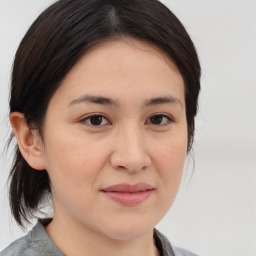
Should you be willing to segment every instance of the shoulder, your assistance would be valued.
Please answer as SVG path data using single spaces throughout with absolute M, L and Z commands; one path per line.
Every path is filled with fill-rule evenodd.
M 187 250 L 181 248 L 173 247 L 173 249 L 175 256 L 198 256 L 198 255 L 191 252 Z
M 24 236 L 10 244 L 6 249 L 1 252 L 0 251 L 0 256 L 28 256 L 33 255 L 37 256 L 38 255 L 33 249 L 33 245 L 30 243 L 34 241 L 30 241 L 29 236 L 31 235 L 27 234 L 29 235 Z
M 155 228 L 154 232 L 154 236 L 156 245 L 160 251 L 162 256 L 199 256 L 187 250 L 180 248 L 172 246 L 168 239 L 161 233 L 157 230 Z
M 64 256 L 64 255 L 56 246 L 49 237 L 45 231 L 45 230 L 41 222 L 38 221 L 38 222 L 32 230 L 25 236 L 15 241 L 11 244 L 4 250 L 0 252 L 0 256 L 37 256 L 46 255 L 50 256 L 53 255 L 60 256 Z

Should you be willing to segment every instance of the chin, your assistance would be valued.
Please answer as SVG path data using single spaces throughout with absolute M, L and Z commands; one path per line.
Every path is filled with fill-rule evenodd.
M 119 223 L 119 224 L 108 228 L 108 230 L 105 234 L 109 237 L 116 240 L 129 240 L 136 239 L 143 236 L 148 233 L 153 231 L 154 227 L 154 225 L 149 225 L 146 223 L 143 224 L 143 222 L 140 218 L 140 223 L 132 223 L 128 221 L 125 221 L 125 223 Z

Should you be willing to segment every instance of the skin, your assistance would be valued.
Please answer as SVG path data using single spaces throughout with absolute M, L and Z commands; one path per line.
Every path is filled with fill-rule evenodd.
M 153 228 L 162 218 L 174 202 L 180 183 L 187 150 L 187 128 L 183 79 L 173 63 L 161 51 L 147 43 L 131 38 L 102 43 L 94 47 L 81 58 L 63 80 L 61 85 L 51 99 L 47 111 L 43 129 L 43 139 L 34 131 L 29 130 L 21 113 L 12 113 L 10 118 L 21 152 L 28 163 L 37 170 L 46 169 L 50 177 L 54 208 L 54 217 L 52 222 L 46 227 L 46 231 L 58 247 L 67 255 L 113 255 L 158 255 L 153 239 Z M 136 206 L 124 206 L 110 199 L 102 193 L 101 189 L 120 183 L 136 184 L 141 182 L 146 183 L 155 188 L 146 200 Z M 106 104 L 91 102 L 92 96 L 109 98 L 114 104 Z M 94 120 L 88 117 L 93 114 L 102 115 Z M 156 97 L 161 99 L 153 102 Z

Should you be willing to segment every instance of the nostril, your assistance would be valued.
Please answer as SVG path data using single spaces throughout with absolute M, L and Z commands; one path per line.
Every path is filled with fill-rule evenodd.
M 147 168 L 151 163 L 151 159 L 148 154 L 143 148 L 139 147 L 128 148 L 124 146 L 122 148 L 120 144 L 112 154 L 111 153 L 110 160 L 110 165 L 115 169 L 121 171 L 126 171 L 130 173 L 135 173 L 144 170 L 148 169 Z

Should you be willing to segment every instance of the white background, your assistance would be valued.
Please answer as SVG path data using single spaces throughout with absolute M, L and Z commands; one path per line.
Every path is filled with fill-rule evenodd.
M 200 110 L 197 119 L 196 135 L 194 149 L 195 168 L 192 178 L 189 182 L 189 175 L 192 171 L 192 159 L 186 169 L 188 174 L 182 186 L 176 202 L 158 227 L 175 245 L 189 249 L 202 256 L 256 256 L 256 116 L 256 81 L 255 77 L 256 69 L 256 2 L 252 0 L 174 0 L 163 1 L 178 17 L 183 23 L 193 39 L 198 50 L 202 66 L 202 91 L 200 99 Z M 16 49 L 26 30 L 39 13 L 53 1 L 47 0 L 0 0 L 0 152 L 2 152 L 9 132 L 8 115 L 8 88 L 10 81 L 10 70 Z M 11 242 L 23 234 L 12 219 L 9 212 L 6 191 L 6 185 L 10 162 L 9 158 L 1 153 L 0 167 L 0 250 L 4 248 Z

